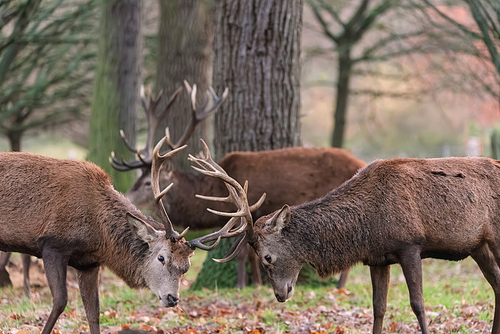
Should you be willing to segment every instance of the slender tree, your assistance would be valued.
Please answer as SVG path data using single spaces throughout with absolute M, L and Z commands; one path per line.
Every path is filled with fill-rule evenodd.
M 413 0 L 418 4 L 427 21 L 435 28 L 442 32 L 447 38 L 447 42 L 441 44 L 443 51 L 466 55 L 471 55 L 489 65 L 482 67 L 487 69 L 489 74 L 479 70 L 478 66 L 472 68 L 468 71 L 464 70 L 464 75 L 468 78 L 460 77 L 459 82 L 463 85 L 464 80 L 469 83 L 473 81 L 479 85 L 479 90 L 500 100 L 500 7 L 497 1 L 475 0 L 445 1 L 440 2 L 429 0 Z M 465 9 L 472 18 L 472 22 L 464 22 L 465 17 L 455 18 L 449 14 L 456 9 Z
M 135 144 L 135 113 L 139 105 L 141 78 L 143 38 L 141 30 L 142 18 L 142 0 L 101 0 L 100 5 L 101 14 L 98 53 L 98 62 L 95 76 L 94 91 L 90 127 L 89 150 L 89 159 L 99 165 L 111 175 L 118 190 L 125 191 L 131 186 L 134 179 L 133 173 L 124 173 L 114 170 L 109 163 L 108 159 L 111 151 L 115 151 L 118 156 L 129 160 L 132 159 L 131 153 L 124 147 L 118 130 L 123 129 L 131 146 Z
M 307 5 L 311 9 L 322 34 L 331 42 L 331 46 L 325 48 L 318 53 L 323 54 L 329 53 L 334 55 L 333 59 L 337 62 L 336 80 L 333 84 L 336 89 L 333 115 L 334 121 L 331 143 L 332 147 L 343 147 L 344 141 L 347 115 L 350 95 L 354 92 L 350 86 L 354 75 L 378 77 L 394 80 L 404 80 L 404 74 L 384 73 L 376 66 L 380 63 L 398 59 L 407 55 L 421 53 L 432 53 L 439 49 L 437 40 L 428 27 L 418 23 L 415 7 L 410 1 L 386 0 L 332 1 L 324 0 L 306 0 Z M 419 92 L 388 92 L 378 87 L 369 87 L 368 89 L 360 90 L 354 93 L 376 96 L 413 97 Z M 318 54 L 317 47 L 314 51 Z

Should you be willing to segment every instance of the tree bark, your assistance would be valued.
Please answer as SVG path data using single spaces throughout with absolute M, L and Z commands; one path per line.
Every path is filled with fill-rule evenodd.
M 334 128 L 331 143 L 332 147 L 337 147 L 342 148 L 344 136 L 349 94 L 349 85 L 352 68 L 352 62 L 350 54 L 350 50 L 347 45 L 345 49 L 339 52 L 337 90 L 336 93 L 336 103 L 334 115 Z M 339 48 L 342 49 L 342 48 L 339 44 Z
M 223 155 L 232 151 L 251 151 L 268 150 L 300 145 L 300 42 L 302 22 L 302 0 L 216 0 L 216 23 L 214 33 L 214 88 L 220 95 L 225 87 L 229 87 L 229 96 L 215 116 L 215 129 L 214 133 L 215 159 L 220 160 Z M 205 262 L 193 288 L 212 287 L 217 283 L 218 287 L 226 286 L 235 287 L 237 280 L 237 262 L 233 261 L 214 267 L 211 260 Z M 208 253 L 207 259 L 218 258 L 229 250 L 231 242 L 224 241 L 215 251 Z
M 229 96 L 215 117 L 215 155 L 219 159 L 225 154 L 232 151 L 252 151 L 267 150 L 300 145 L 300 120 L 299 116 L 300 100 L 300 44 L 303 2 L 294 0 L 216 0 L 216 25 L 214 33 L 214 86 L 217 92 L 222 92 L 225 87 L 229 87 Z
M 127 160 L 135 159 L 132 153 L 124 147 L 118 130 L 123 129 L 129 142 L 133 145 L 135 144 L 135 113 L 139 104 L 139 92 L 141 81 L 141 73 L 143 58 L 142 51 L 143 45 L 142 26 L 142 2 L 138 0 L 101 0 L 100 39 L 98 49 L 98 62 L 95 77 L 94 92 L 90 125 L 89 152 L 89 159 L 107 171 L 112 177 L 117 190 L 124 192 L 131 186 L 135 178 L 135 174 L 115 171 L 110 165 L 108 159 L 112 150 L 116 152 L 117 157 L 122 157 Z
M 164 102 L 159 105 L 159 110 L 163 109 L 168 97 L 179 87 L 184 86 L 182 80 L 186 80 L 192 85 L 197 83 L 199 102 L 206 98 L 205 92 L 211 84 L 212 47 L 213 33 L 213 6 L 211 0 L 159 0 L 160 8 L 160 23 L 158 35 L 159 41 L 159 53 L 157 65 L 157 90 L 163 90 Z M 174 104 L 164 122 L 160 124 L 156 138 L 158 139 L 165 134 L 165 127 L 169 127 L 171 137 L 174 142 L 180 138 L 186 126 L 191 119 L 191 107 L 187 93 L 184 91 Z M 207 139 L 207 127 L 206 120 L 198 125 L 188 142 L 188 148 L 174 156 L 174 163 L 177 169 L 191 169 L 187 157 L 188 153 L 197 154 L 202 148 L 200 138 Z

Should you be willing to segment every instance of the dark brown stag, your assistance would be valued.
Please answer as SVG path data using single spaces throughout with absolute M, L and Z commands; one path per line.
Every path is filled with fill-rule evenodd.
M 261 207 L 254 213 L 254 217 L 259 217 L 277 210 L 287 203 L 293 205 L 309 201 L 324 195 L 350 178 L 366 164 L 345 150 L 336 148 L 312 148 L 295 147 L 275 150 L 255 152 L 231 152 L 218 163 L 231 177 L 242 184 L 248 180 L 252 186 L 249 190 L 248 197 L 251 202 L 257 201 L 262 193 L 269 194 Z M 165 196 L 163 201 L 172 219 L 184 227 L 188 226 L 201 229 L 221 226 L 225 223 L 224 219 L 206 211 L 204 203 L 195 199 L 195 194 L 211 194 L 221 197 L 225 192 L 225 185 L 220 179 L 177 170 L 170 166 L 161 173 L 161 184 L 175 183 L 176 187 Z M 119 170 L 143 169 L 142 175 L 125 195 L 140 209 L 151 212 L 155 210 L 154 200 L 151 195 L 150 166 L 147 149 L 140 150 L 139 161 L 129 163 L 117 160 L 113 155 L 112 165 Z M 237 286 L 241 288 L 245 286 L 245 262 L 248 255 L 250 258 L 254 282 L 259 284 L 260 278 L 257 260 L 252 252 L 247 250 L 238 254 L 238 279 Z M 193 122 L 196 122 L 205 115 L 204 106 L 195 106 L 195 90 L 186 86 L 191 97 L 193 109 Z M 153 99 L 147 107 L 144 101 L 143 106 L 149 119 L 155 112 L 156 105 Z M 151 122 L 148 131 L 148 138 L 152 138 L 152 134 L 156 129 L 156 122 Z M 348 270 L 341 275 L 338 286 L 343 287 L 346 281 Z M 231 206 L 221 202 L 217 207 L 218 210 L 230 210 Z M 184 144 L 188 137 L 185 130 L 183 137 L 173 147 Z M 224 99 L 227 92 L 219 100 L 212 91 L 217 108 Z M 215 109 L 209 109 L 209 113 L 214 113 Z M 139 151 L 131 148 L 134 153 Z
M 170 188 L 160 191 L 159 176 L 161 165 L 182 147 L 160 156 L 159 151 L 166 137 L 154 148 L 151 168 L 154 197 L 159 206 L 163 223 L 159 223 L 145 216 L 121 194 L 114 190 L 108 175 L 91 162 L 55 159 L 27 153 L 0 153 L 0 235 L 0 251 L 18 252 L 42 258 L 53 299 L 53 307 L 41 334 L 49 334 L 67 302 L 66 275 L 66 265 L 73 267 L 77 270 L 80 291 L 91 333 L 100 334 L 99 323 L 98 277 L 101 266 L 107 267 L 133 288 L 150 288 L 165 306 L 174 306 L 178 303 L 180 279 L 190 266 L 189 260 L 197 243 L 185 243 L 183 235 L 175 232 L 160 200 Z
M 246 242 L 250 243 L 267 270 L 272 283 L 277 300 L 283 302 L 292 296 L 299 271 L 304 263 L 310 263 L 322 277 L 344 270 L 359 262 L 370 266 L 373 289 L 374 319 L 373 333 L 382 333 L 383 319 L 386 309 L 391 264 L 401 264 L 410 294 L 410 303 L 423 333 L 428 333 L 424 309 L 421 262 L 422 258 L 433 258 L 457 261 L 470 256 L 475 260 L 493 289 L 495 296 L 495 313 L 491 332 L 500 334 L 500 161 L 484 158 L 443 158 L 439 159 L 401 159 L 373 162 L 351 179 L 322 198 L 293 207 L 285 206 L 280 210 L 257 220 L 254 226 L 247 225 L 230 255 L 224 261 L 232 258 Z M 211 241 L 210 236 L 203 241 Z

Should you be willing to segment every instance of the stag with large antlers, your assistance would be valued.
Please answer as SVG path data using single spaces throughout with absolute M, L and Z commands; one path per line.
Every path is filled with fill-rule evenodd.
M 285 205 L 282 209 L 257 220 L 254 226 L 246 225 L 247 234 L 233 246 L 240 248 L 245 239 L 254 249 L 268 272 L 277 300 L 283 302 L 292 297 L 297 276 L 304 263 L 310 263 L 322 278 L 360 263 L 370 266 L 373 289 L 374 320 L 373 333 L 382 333 L 383 318 L 386 310 L 391 264 L 400 263 L 409 289 L 411 307 L 417 318 L 423 334 L 428 333 L 423 300 L 421 259 L 432 258 L 459 261 L 471 255 L 492 287 L 495 297 L 495 309 L 491 332 L 497 334 L 500 330 L 500 161 L 487 158 L 443 158 L 439 159 L 399 159 L 373 162 L 348 181 L 322 198 L 292 207 Z
M 231 152 L 218 163 L 230 176 L 239 182 L 249 181 L 252 186 L 249 190 L 248 197 L 250 201 L 257 201 L 263 192 L 269 195 L 260 208 L 252 214 L 257 217 L 270 213 L 286 204 L 299 204 L 323 196 L 329 191 L 337 187 L 354 175 L 357 170 L 365 166 L 364 162 L 354 157 L 346 150 L 335 148 L 309 148 L 296 147 L 258 152 Z M 170 168 L 165 168 L 160 176 L 162 184 L 175 183 L 176 187 L 164 197 L 163 201 L 172 219 L 183 226 L 200 229 L 224 226 L 225 220 L 205 210 L 203 203 L 195 199 L 195 195 L 200 193 L 221 196 L 225 191 L 226 187 L 220 179 L 178 170 L 169 165 Z M 130 170 L 134 168 L 143 168 L 143 174 L 125 195 L 140 209 L 150 212 L 157 209 L 151 190 L 148 154 L 141 150 L 140 160 L 129 163 L 119 161 L 115 158 L 112 163 L 118 170 Z M 207 101 L 202 105 L 195 105 L 195 89 L 185 85 L 190 96 L 194 120 L 203 118 L 194 114 L 206 115 L 214 113 L 227 94 L 227 89 L 219 99 L 211 89 L 207 94 Z M 249 255 L 252 271 L 252 280 L 257 284 L 261 283 L 258 262 L 253 252 L 247 248 L 245 252 L 240 252 L 238 258 L 238 271 L 237 286 L 241 288 L 246 285 L 245 270 L 245 262 Z M 147 114 L 154 113 L 155 105 L 143 102 Z M 227 203 L 216 203 L 218 210 L 230 210 L 231 206 Z M 347 277 L 347 271 L 341 275 L 338 286 L 344 287 Z M 184 136 L 173 147 L 184 144 L 188 136 Z M 213 106 L 206 111 L 209 97 L 214 101 Z M 157 128 L 149 128 L 148 139 L 153 131 Z M 183 133 L 192 133 L 192 125 L 188 129 Z
M 150 288 L 165 306 L 175 306 L 178 302 L 181 277 L 190 268 L 190 259 L 198 242 L 186 243 L 182 235 L 174 230 L 161 201 L 171 186 L 162 191 L 159 182 L 160 168 L 171 156 L 185 147 L 179 147 L 165 154 L 160 154 L 161 145 L 169 140 L 165 136 L 156 146 L 151 155 L 153 195 L 161 213 L 162 224 L 145 216 L 121 194 L 114 190 L 108 175 L 96 165 L 83 161 L 57 159 L 26 153 L 0 153 L 0 251 L 19 252 L 42 258 L 53 299 L 53 307 L 41 334 L 49 334 L 67 304 L 66 265 L 73 267 L 78 271 L 78 283 L 91 334 L 100 334 L 99 317 L 98 276 L 101 267 L 106 266 L 132 288 Z

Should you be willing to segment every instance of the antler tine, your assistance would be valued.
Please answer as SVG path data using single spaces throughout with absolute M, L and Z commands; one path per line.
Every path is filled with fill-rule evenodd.
M 179 87 L 172 95 L 167 103 L 167 105 L 163 112 L 158 117 L 156 114 L 156 109 L 160 101 L 162 94 L 161 90 L 155 98 L 150 92 L 149 95 L 149 103 L 146 102 L 145 90 L 143 85 L 141 85 L 140 93 L 141 99 L 141 105 L 146 115 L 148 126 L 148 130 L 146 144 L 144 148 L 140 150 L 132 146 L 127 140 L 124 131 L 120 129 L 120 135 L 126 148 L 138 156 L 138 160 L 131 162 L 119 161 L 114 155 L 109 159 L 112 167 L 120 171 L 127 171 L 139 168 L 151 168 L 152 160 L 152 154 L 151 150 L 153 145 L 154 135 L 158 125 L 167 113 L 166 112 L 171 106 L 173 102 L 179 95 L 183 87 Z
M 216 240 L 215 244 L 222 238 L 238 237 L 232 247 L 230 255 L 220 261 L 228 261 L 236 256 L 246 242 L 248 242 L 253 235 L 253 223 L 251 213 L 251 209 L 259 206 L 265 197 L 265 193 L 257 203 L 250 207 L 246 196 L 248 185 L 242 186 L 225 172 L 225 170 L 212 160 L 210 152 L 206 143 L 202 140 L 203 145 L 205 149 L 205 158 L 196 158 L 190 155 L 188 159 L 198 164 L 199 167 L 191 166 L 196 170 L 207 175 L 220 178 L 224 181 L 229 192 L 229 196 L 225 197 L 215 197 L 195 195 L 199 198 L 216 201 L 233 203 L 237 208 L 237 212 L 234 213 L 217 211 L 209 208 L 207 210 L 218 215 L 230 217 L 232 218 L 219 230 L 199 238 L 189 241 L 188 243 L 192 248 L 196 248 L 206 249 L 213 246 L 204 246 L 205 243 Z
M 188 141 L 190 137 L 199 123 L 209 116 L 215 113 L 228 95 L 228 88 L 226 88 L 221 98 L 218 98 L 214 91 L 211 87 L 207 91 L 207 97 L 210 91 L 214 99 L 214 103 L 212 107 L 207 110 L 208 98 L 206 102 L 201 107 L 196 104 L 196 100 L 197 88 L 196 83 L 191 87 L 188 82 L 184 79 L 184 85 L 188 94 L 190 98 L 192 112 L 191 119 L 189 123 L 186 127 L 183 133 L 177 142 L 173 146 L 174 148 L 184 144 Z
M 228 251 L 225 257 L 221 259 L 217 259 L 213 258 L 213 260 L 219 263 L 224 263 L 229 261 L 235 258 L 246 244 L 248 240 L 247 236 L 246 238 L 247 231 L 243 231 L 236 239 L 233 244 Z
M 179 235 L 173 228 L 173 226 L 168 216 L 162 201 L 161 202 L 161 198 L 172 188 L 173 184 L 171 184 L 161 192 L 160 187 L 159 176 L 162 165 L 170 159 L 172 155 L 186 147 L 186 145 L 170 151 L 165 154 L 161 155 L 160 150 L 163 145 L 167 139 L 167 135 L 158 142 L 153 151 L 151 171 L 151 184 L 155 200 L 159 208 L 159 212 L 162 217 L 163 223 L 165 227 L 166 233 L 166 238 L 172 238 L 178 241 L 185 234 L 187 230 Z

